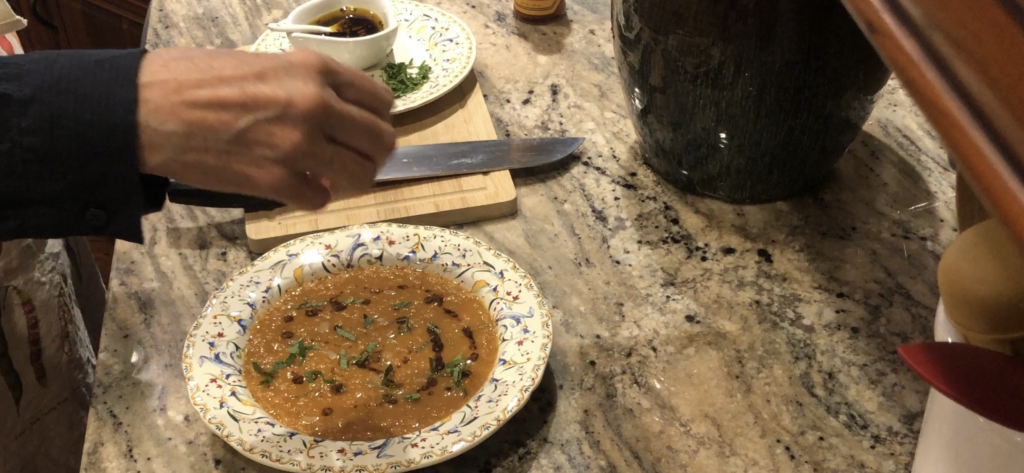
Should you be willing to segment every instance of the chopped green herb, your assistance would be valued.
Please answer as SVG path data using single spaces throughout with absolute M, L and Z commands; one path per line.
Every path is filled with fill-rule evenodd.
M 429 371 L 428 378 L 433 376 L 433 374 L 435 371 L 434 358 L 429 358 Z
M 288 356 L 285 360 L 275 362 L 273 367 L 273 371 L 277 371 L 293 364 L 297 356 L 293 353 Z
M 461 386 L 459 386 L 462 391 L 464 397 L 468 396 L 468 392 L 466 388 Z
M 407 333 L 411 332 L 412 329 L 410 320 L 408 317 L 404 317 L 404 322 L 400 327 L 398 333 L 400 334 Z
M 284 361 L 276 361 L 270 370 L 266 370 L 256 362 L 251 362 L 256 372 L 265 376 L 265 378 L 261 381 L 260 385 L 269 385 L 275 375 L 278 371 L 291 365 L 294 361 L 296 357 L 296 354 L 292 353 Z
M 339 368 L 343 370 L 347 370 L 348 368 L 348 363 L 346 350 L 342 349 L 340 352 L 339 357 Z
M 419 400 L 421 399 L 421 395 L 417 393 L 410 393 L 412 394 L 407 394 L 404 396 L 407 401 L 412 401 Z
M 393 394 L 389 392 L 386 392 L 382 394 L 382 400 L 387 401 L 394 398 L 394 396 Z
M 419 347 L 415 350 L 415 353 L 419 353 L 429 342 L 429 338 L 426 342 L 425 340 L 424 343 Z
M 264 375 L 264 379 L 259 383 L 262 385 L 269 385 L 277 371 L 276 369 L 269 371 L 264 370 L 255 360 L 252 364 L 256 372 L 262 375 Z
M 439 335 L 441 334 L 441 330 L 437 326 L 432 323 L 428 322 L 428 330 L 433 332 Z
M 349 360 L 351 364 L 362 367 L 368 358 L 369 353 L 365 351 L 364 352 L 352 360 Z
M 307 370 L 304 375 L 307 382 L 311 383 L 323 375 L 322 371 L 317 370 L 313 371 Z
M 362 367 L 366 362 L 371 353 L 377 348 L 377 342 L 371 342 L 361 354 L 350 362 L 355 365 Z
M 460 353 L 449 362 L 446 364 L 445 369 L 449 371 L 462 364 L 463 360 L 462 354 Z
M 463 369 L 460 365 L 452 370 L 452 374 L 453 382 L 454 386 L 458 387 L 462 387 L 462 377 Z
M 373 322 L 373 318 L 370 317 L 366 314 L 363 315 L 364 329 L 368 329 L 372 326 Z
M 304 374 L 305 379 L 309 383 L 313 383 L 317 379 L 323 379 L 324 383 L 328 385 L 336 384 L 336 380 L 327 378 L 325 377 L 323 372 L 319 370 L 307 370 Z
M 389 377 L 393 374 L 393 367 L 390 363 L 385 369 L 382 379 L 381 386 L 388 388 L 394 388 L 399 386 L 399 384 Z
M 462 387 L 462 377 L 465 366 L 462 355 L 461 353 L 454 358 L 450 362 L 446 363 L 445 368 L 446 375 L 453 378 L 453 383 L 455 387 Z
M 272 375 L 274 374 L 270 371 L 264 370 L 258 363 L 258 362 L 253 361 L 252 364 L 253 367 L 256 372 L 263 375 Z
M 423 61 L 417 68 L 410 59 L 409 63 L 400 62 L 398 63 L 389 63 L 384 66 L 382 80 L 393 92 L 396 99 L 404 96 L 418 89 L 428 82 L 432 68 Z M 411 72 L 410 68 L 416 68 L 415 72 Z
M 327 305 L 327 302 L 321 302 L 309 301 L 307 298 L 304 302 L 295 307 L 299 310 L 303 309 L 316 308 L 322 307 Z
M 300 365 L 304 363 L 307 353 L 318 348 L 314 345 L 306 345 L 303 339 L 293 342 L 287 351 L 292 354 L 296 356 L 297 354 L 301 361 Z
M 352 333 L 345 330 L 338 324 L 335 328 L 336 332 L 341 336 L 351 341 L 356 341 L 356 336 Z
M 365 301 L 362 299 L 350 298 L 343 301 L 342 302 L 343 304 L 348 305 L 358 305 L 363 303 Z
M 393 307 L 394 310 L 400 310 L 409 308 L 411 306 L 411 302 L 409 301 L 401 301 L 394 304 Z

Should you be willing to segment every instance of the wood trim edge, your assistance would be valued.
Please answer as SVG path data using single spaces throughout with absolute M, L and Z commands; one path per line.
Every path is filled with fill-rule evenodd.
M 958 168 L 973 188 L 979 192 L 979 197 L 988 209 L 994 213 L 1011 229 L 1019 244 L 1024 248 L 1024 186 L 1018 178 L 1018 172 L 1009 166 L 1003 158 L 998 144 L 992 141 L 970 109 L 969 103 L 951 86 L 949 81 L 936 66 L 922 46 L 920 40 L 898 22 L 898 13 L 891 8 L 892 3 L 881 0 L 842 0 L 845 5 L 880 55 L 896 74 L 957 159 Z

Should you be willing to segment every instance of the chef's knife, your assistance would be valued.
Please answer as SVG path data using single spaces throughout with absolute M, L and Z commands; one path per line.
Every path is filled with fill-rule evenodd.
M 572 154 L 583 144 L 585 138 L 534 138 L 467 142 L 410 146 L 397 148 L 377 175 L 376 182 L 384 182 L 479 173 L 510 169 L 520 169 L 552 164 Z M 171 202 L 195 206 L 225 208 L 242 208 L 247 212 L 271 210 L 284 206 L 277 202 L 250 196 L 203 190 L 172 181 L 168 193 L 168 198 Z

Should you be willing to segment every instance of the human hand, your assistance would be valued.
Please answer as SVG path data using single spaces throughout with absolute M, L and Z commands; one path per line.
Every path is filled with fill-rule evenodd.
M 393 94 L 387 87 L 358 70 L 348 68 L 318 53 L 300 50 L 282 54 L 258 54 L 227 50 L 172 48 L 146 53 L 138 74 L 139 100 L 138 110 L 140 171 L 172 178 L 182 183 L 211 190 L 258 196 L 309 210 L 323 207 L 331 198 L 358 194 L 369 189 L 395 144 L 395 132 L 389 121 Z

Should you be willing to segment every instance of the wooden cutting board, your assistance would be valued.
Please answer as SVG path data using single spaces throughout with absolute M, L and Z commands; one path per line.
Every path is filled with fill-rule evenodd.
M 271 211 L 246 213 L 245 224 L 250 250 L 263 253 L 284 242 L 302 235 L 350 225 L 386 221 L 425 225 L 443 226 L 508 216 L 517 211 L 516 191 L 508 171 L 488 173 L 386 185 L 367 195 L 335 201 L 323 209 L 312 212 L 284 208 Z M 460 86 L 431 104 L 393 117 L 400 146 L 497 139 L 495 130 L 474 73 L 470 73 Z

